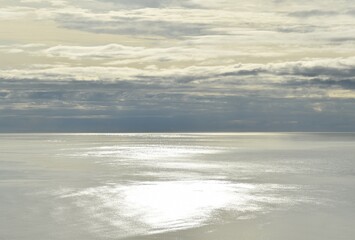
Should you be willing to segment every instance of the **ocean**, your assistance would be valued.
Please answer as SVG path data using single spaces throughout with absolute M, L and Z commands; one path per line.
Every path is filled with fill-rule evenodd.
M 350 240 L 355 238 L 355 134 L 351 133 L 138 133 L 126 134 L 0 134 L 0 240 L 47 240 L 72 239 L 78 240 L 111 239 L 213 240 Z

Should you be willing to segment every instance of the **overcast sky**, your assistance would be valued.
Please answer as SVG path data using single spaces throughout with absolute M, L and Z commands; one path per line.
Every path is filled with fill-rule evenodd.
M 355 131 L 355 11 L 354 0 L 141 0 L 0 0 L 0 132 L 133 132 L 168 131 Z

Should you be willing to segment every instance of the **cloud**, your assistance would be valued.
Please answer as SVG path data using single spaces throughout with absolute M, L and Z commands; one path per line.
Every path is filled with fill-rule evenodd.
M 194 22 L 193 19 L 186 18 L 184 19 L 189 19 L 183 22 L 179 21 L 170 20 L 169 17 L 172 17 L 173 12 L 170 13 L 165 10 L 153 11 L 155 10 L 144 10 L 148 12 L 146 14 L 144 11 L 134 12 L 133 11 L 127 12 L 128 11 L 113 12 L 106 14 L 89 13 L 79 16 L 75 13 L 68 13 L 66 12 L 58 13 L 55 19 L 60 23 L 61 27 L 99 33 L 135 35 L 142 35 L 153 36 L 155 35 L 174 38 L 181 38 L 187 36 L 194 36 L 211 34 L 212 31 L 209 26 L 203 23 Z M 179 13 L 175 13 L 179 15 L 174 17 L 183 19 Z
M 354 25 L 353 11 L 349 0 L 330 1 L 280 0 L 262 4 L 256 0 L 226 1 L 200 0 L 155 0 L 151 1 L 135 0 L 79 0 L 75 1 L 43 0 L 3 0 L 0 9 L 1 26 L 6 36 L 1 39 L 0 92 L 0 129 L 20 129 L 15 126 L 22 126 L 24 130 L 32 129 L 101 130 L 207 130 L 295 130 L 354 129 L 348 124 L 355 120 L 353 108 L 355 96 L 354 78 L 355 74 L 355 52 L 353 47 Z M 26 43 L 26 36 L 13 30 L 19 25 L 28 27 L 37 26 L 42 39 Z M 336 120 L 338 115 L 346 116 L 347 120 Z M 64 28 L 65 32 L 61 38 L 57 37 Z M 95 39 L 97 35 L 101 39 L 99 44 Z M 315 127 L 314 122 L 323 122 Z M 26 128 L 27 121 L 32 123 Z
M 295 87 L 316 87 L 326 89 L 340 88 L 345 89 L 351 90 L 355 89 L 355 78 L 349 79 L 341 79 L 335 80 L 331 78 L 327 77 L 329 78 L 313 78 L 309 80 L 297 81 L 291 81 L 286 84 L 287 85 Z
M 318 98 L 324 96 L 328 96 L 327 92 L 333 90 L 335 85 L 352 90 L 355 68 L 355 58 L 339 58 L 337 59 L 315 59 L 306 61 L 260 64 L 246 64 L 211 66 L 194 66 L 182 68 L 169 68 L 143 69 L 123 67 L 110 67 L 106 66 L 98 67 L 82 67 L 41 65 L 25 69 L 2 70 L 0 76 L 4 79 L 22 79 L 25 85 L 27 80 L 48 82 L 49 81 L 74 81 L 103 82 L 131 85 L 138 89 L 143 86 L 147 94 L 151 93 L 156 97 L 160 90 L 166 93 L 174 93 L 183 96 L 258 96 L 271 97 L 275 95 L 282 98 Z M 308 87 L 307 93 L 299 87 Z M 39 96 L 45 97 L 47 95 L 42 92 Z M 158 92 L 154 93 L 155 87 Z M 158 98 L 162 97 L 160 93 Z M 54 94 L 50 96 L 58 96 Z
M 115 6 L 119 7 L 132 8 L 159 8 L 186 7 L 190 8 L 195 6 L 197 7 L 198 5 L 188 0 L 152 0 L 148 1 L 144 0 L 129 0 L 131 1 L 123 0 L 101 0 L 97 2 L 106 3 L 111 3 Z
M 234 51 L 219 49 L 207 49 L 185 45 L 172 47 L 160 48 L 134 47 L 117 44 L 107 44 L 109 45 L 95 46 L 57 46 L 44 49 L 39 52 L 37 51 L 32 54 L 38 54 L 42 53 L 44 56 L 51 57 L 62 57 L 77 60 L 86 60 L 91 59 L 102 60 L 106 60 L 104 64 L 110 65 L 140 64 L 144 63 L 149 65 L 170 62 L 173 64 L 182 61 L 202 61 L 211 60 L 217 58 L 228 58 L 244 56 L 250 56 L 250 53 L 239 51 Z M 254 54 L 261 57 L 259 53 Z
M 331 11 L 313 10 L 309 10 L 305 11 L 298 11 L 289 13 L 289 16 L 296 17 L 304 18 L 313 17 L 324 17 L 334 16 L 339 14 L 339 12 L 335 11 Z
M 95 33 L 104 33 L 122 35 L 176 39 L 182 41 L 195 37 L 200 38 L 204 36 L 220 36 L 219 47 L 227 39 L 231 38 L 234 42 L 265 45 L 266 44 L 297 44 L 301 53 L 304 46 L 319 43 L 333 45 L 335 35 L 348 39 L 354 35 L 353 19 L 348 8 L 349 1 L 340 1 L 335 4 L 328 3 L 320 7 L 314 2 L 304 2 L 304 7 L 297 6 L 289 1 L 283 1 L 273 2 L 267 5 L 257 4 L 253 1 L 242 1 L 237 4 L 233 1 L 216 2 L 212 1 L 137 1 L 78 1 L 74 2 L 64 1 L 51 1 L 49 5 L 42 1 L 37 1 L 31 5 L 29 1 L 25 6 L 17 2 L 17 5 L 1 9 L 0 14 L 3 18 L 34 19 L 44 21 L 55 21 L 60 27 L 70 29 Z M 333 16 L 320 20 L 311 18 L 311 16 L 329 16 Z M 310 19 L 304 20 L 305 16 Z
M 231 131 L 239 130 L 246 131 L 279 131 L 292 129 L 297 130 L 321 130 L 328 129 L 333 123 L 337 130 L 344 130 L 343 126 L 350 123 L 355 116 L 351 110 L 353 106 L 353 100 L 345 99 L 328 100 L 319 98 L 315 99 L 297 98 L 299 99 L 278 98 L 278 95 L 268 97 L 260 95 L 255 96 L 241 95 L 198 95 L 202 88 L 197 89 L 192 86 L 188 88 L 156 84 L 140 82 L 96 82 L 61 81 L 11 80 L 1 80 L 2 88 L 7 88 L 7 96 L 0 106 L 0 131 L 73 131 L 94 132 L 101 131 L 105 132 L 120 131 L 207 131 L 212 129 L 216 130 Z M 346 117 L 343 121 L 335 120 L 339 112 L 340 106 Z M 316 128 L 311 124 L 315 121 L 320 123 Z
M 355 57 L 347 58 L 313 59 L 302 61 L 276 63 L 258 64 L 242 64 L 214 66 L 193 66 L 184 68 L 140 69 L 136 68 L 120 67 L 99 66 L 93 67 L 80 67 L 48 65 L 35 65 L 31 68 L 25 69 L 4 69 L 0 74 L 1 78 L 20 78 L 53 79 L 96 80 L 116 80 L 125 79 L 125 80 L 151 77 L 152 79 L 184 77 L 191 76 L 197 79 L 209 77 L 252 76 L 263 74 L 270 74 L 276 76 L 298 76 L 307 77 L 324 76 L 336 78 L 353 77 L 355 70 Z M 97 48 L 77 47 L 71 48 L 63 47 L 57 47 L 46 50 L 46 54 L 53 55 L 66 56 L 74 58 L 87 56 L 100 57 L 108 57 L 112 54 L 114 56 L 118 54 L 127 55 L 133 50 L 143 48 L 126 48 L 119 45 L 111 45 Z M 118 51 L 111 51 L 112 47 Z M 107 51 L 110 55 L 105 55 Z
M 31 8 L 21 7 L 7 7 L 5 8 L 1 8 L 0 11 L 0 19 L 4 20 L 8 20 L 24 18 L 31 10 Z
M 108 44 L 110 45 L 98 46 L 57 46 L 53 47 L 43 50 L 44 54 L 51 57 L 64 57 L 72 59 L 93 58 L 113 58 L 121 56 L 125 58 L 130 58 L 130 56 L 133 56 L 138 53 L 146 49 L 142 47 L 131 47 L 118 44 Z

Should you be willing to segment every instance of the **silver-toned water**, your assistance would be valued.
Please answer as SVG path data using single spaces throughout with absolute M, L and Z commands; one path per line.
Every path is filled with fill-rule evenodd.
M 193 133 L 178 134 L 174 133 L 156 133 L 148 134 L 0 134 L 0 239 L 175 239 L 271 239 L 276 240 L 295 239 L 354 239 L 355 195 L 355 134 L 345 133 L 208 133 L 203 134 Z

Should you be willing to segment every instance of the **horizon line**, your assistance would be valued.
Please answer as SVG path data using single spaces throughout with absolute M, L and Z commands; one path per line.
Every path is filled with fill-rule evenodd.
M 169 132 L 167 131 L 161 132 L 157 131 L 151 132 L 0 132 L 0 135 L 4 135 L 11 134 L 15 135 L 16 134 L 20 135 L 21 134 L 27 134 L 48 135 L 52 134 L 61 135 L 103 135 L 108 134 L 112 135 L 129 134 L 268 134 L 299 133 L 345 133 L 354 134 L 355 132 L 355 131 L 189 131 L 191 132 L 185 131 L 173 131 Z

